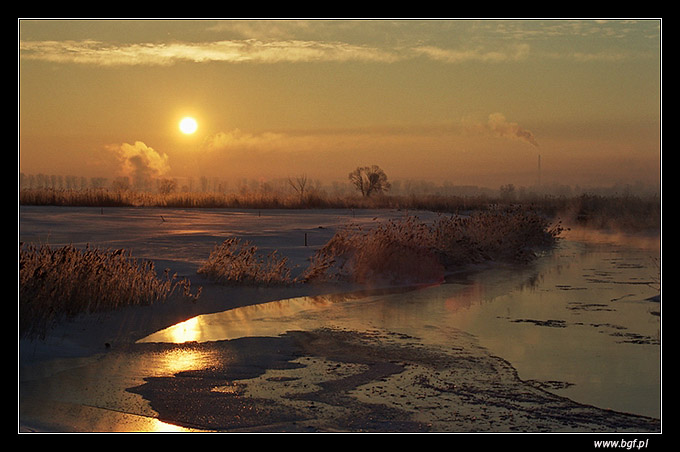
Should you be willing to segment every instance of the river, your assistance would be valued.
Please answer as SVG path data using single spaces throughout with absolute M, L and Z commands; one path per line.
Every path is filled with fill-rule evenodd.
M 416 338 L 428 347 L 455 347 L 455 333 L 461 330 L 477 337 L 481 346 L 513 365 L 521 379 L 580 403 L 659 419 L 661 415 L 661 325 L 659 289 L 655 284 L 659 277 L 658 250 L 628 245 L 613 241 L 578 241 L 564 240 L 555 250 L 528 266 L 503 266 L 453 275 L 443 284 L 420 288 L 296 298 L 234 309 L 220 313 L 199 316 L 145 338 L 142 342 L 218 341 L 242 337 L 275 336 L 291 330 L 311 330 L 322 327 L 358 331 L 388 331 Z

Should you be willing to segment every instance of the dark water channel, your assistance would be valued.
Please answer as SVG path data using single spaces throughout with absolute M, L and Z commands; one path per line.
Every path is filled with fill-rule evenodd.
M 527 267 L 508 266 L 453 276 L 444 284 L 414 290 L 368 294 L 294 298 L 197 317 L 147 337 L 144 341 L 155 342 L 209 341 L 251 336 L 274 336 L 288 331 L 330 327 L 363 331 L 384 330 L 416 337 L 427 347 L 456 347 L 453 331 L 462 330 L 477 337 L 481 345 L 513 365 L 522 379 L 578 402 L 629 413 L 661 418 L 661 321 L 659 248 L 612 241 L 582 241 L 564 240 L 554 251 Z

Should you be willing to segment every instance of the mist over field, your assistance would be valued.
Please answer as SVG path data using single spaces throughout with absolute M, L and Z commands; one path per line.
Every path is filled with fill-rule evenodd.
M 74 191 L 91 189 L 116 190 L 127 190 L 154 193 L 218 193 L 222 194 L 237 193 L 275 193 L 282 196 L 298 193 L 291 180 L 304 177 L 307 192 L 331 195 L 343 195 L 356 194 L 356 190 L 346 179 L 329 181 L 314 178 L 305 174 L 274 178 L 267 180 L 263 179 L 204 177 L 147 177 L 147 169 L 134 177 L 118 176 L 113 178 L 19 173 L 19 190 L 36 189 L 45 189 Z M 610 185 L 585 186 L 562 184 L 534 184 L 526 186 L 516 185 L 511 183 L 490 187 L 474 185 L 459 185 L 453 182 L 435 182 L 409 178 L 394 180 L 390 179 L 390 189 L 388 194 L 399 196 L 441 195 L 446 196 L 489 196 L 494 197 L 502 195 L 520 198 L 524 196 L 577 196 L 586 193 L 607 196 L 633 195 L 638 196 L 660 196 L 661 190 L 660 185 L 646 184 L 641 181 L 631 181 Z

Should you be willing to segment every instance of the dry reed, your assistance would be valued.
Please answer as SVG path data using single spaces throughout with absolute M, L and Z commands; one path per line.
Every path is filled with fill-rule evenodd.
M 400 220 L 387 222 L 365 231 L 358 227 L 348 228 L 338 232 L 327 244 L 318 251 L 313 261 L 324 265 L 307 271 L 311 278 L 326 279 L 341 278 L 363 283 L 372 281 L 401 282 L 432 282 L 442 280 L 446 271 L 467 265 L 493 261 L 514 262 L 526 262 L 534 258 L 536 250 L 548 247 L 554 244 L 562 230 L 560 225 L 551 225 L 549 221 L 534 211 L 522 209 L 476 212 L 469 216 L 441 216 L 431 223 L 423 223 L 416 217 L 408 216 Z
M 266 256 L 259 256 L 256 246 L 232 237 L 216 247 L 199 271 L 217 283 L 232 285 L 266 285 L 302 283 L 324 280 L 343 280 L 363 284 L 380 282 L 389 284 L 428 283 L 442 280 L 447 271 L 467 265 L 493 261 L 514 262 L 527 262 L 535 257 L 535 251 L 554 244 L 562 230 L 560 224 L 553 225 L 545 218 L 529 208 L 476 212 L 469 216 L 439 216 L 435 221 L 426 223 L 413 216 L 377 224 L 366 231 L 358 226 L 350 226 L 339 231 L 311 257 L 309 266 L 298 276 L 293 279 L 286 260 L 274 252 Z
M 322 191 L 310 193 L 304 196 L 275 192 L 221 193 L 214 192 L 157 193 L 100 188 L 94 189 L 77 189 L 29 188 L 19 190 L 19 201 L 21 205 L 90 206 L 102 207 L 115 206 L 186 208 L 226 208 L 287 209 L 332 208 L 426 210 L 436 212 L 452 213 L 487 210 L 492 206 L 518 202 L 526 206 L 531 206 L 549 216 L 562 218 L 571 224 L 591 227 L 635 232 L 660 229 L 661 213 L 661 201 L 659 196 L 612 195 L 606 196 L 587 194 L 572 196 L 526 195 L 515 201 L 485 195 L 465 196 L 425 194 L 411 195 L 387 195 L 364 197 L 351 194 L 332 195 Z
M 181 295 L 190 299 L 197 299 L 201 289 L 193 296 L 189 280 L 178 280 L 176 275 L 171 275 L 166 269 L 163 280 L 159 277 L 151 261 L 138 262 L 123 250 L 101 250 L 89 247 L 78 249 L 71 245 L 54 249 L 46 245 L 20 244 L 19 269 L 19 311 L 20 337 L 44 337 L 45 333 L 56 321 L 83 313 L 101 312 L 131 305 L 146 305 L 166 300 L 173 294 L 181 291 Z
M 203 274 L 218 283 L 228 285 L 262 285 L 266 286 L 292 283 L 291 272 L 287 264 L 287 259 L 279 257 L 278 252 L 273 252 L 265 257 L 258 255 L 257 247 L 248 242 L 243 242 L 236 238 L 230 238 L 214 248 L 206 262 L 199 268 L 198 273 Z
M 102 189 L 81 189 L 28 188 L 19 191 L 19 201 L 21 205 L 89 206 L 104 207 L 114 206 L 123 207 L 214 208 L 298 209 L 350 208 L 363 209 L 398 209 L 444 211 L 456 211 L 460 209 L 484 208 L 490 201 L 484 196 L 475 197 L 443 196 L 433 195 L 411 196 L 386 195 L 367 197 L 351 194 L 342 194 L 334 195 L 323 192 L 311 192 L 302 197 L 296 194 L 273 192 L 222 193 L 214 192 L 180 192 L 163 194 L 128 190 Z

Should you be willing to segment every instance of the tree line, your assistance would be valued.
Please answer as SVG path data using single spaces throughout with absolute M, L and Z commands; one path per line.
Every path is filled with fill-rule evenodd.
M 110 188 L 123 191 L 135 189 L 154 190 L 162 194 L 168 194 L 180 191 L 193 191 L 193 184 L 181 186 L 176 179 L 168 178 L 158 178 L 153 185 L 148 184 L 143 187 L 134 186 L 130 179 L 125 177 L 118 177 L 109 182 L 107 178 L 99 177 L 93 177 L 50 175 L 41 174 L 33 175 L 20 173 L 19 185 L 20 189 L 54 189 L 75 190 L 98 189 Z M 365 197 L 387 192 L 391 186 L 386 174 L 378 165 L 358 167 L 349 174 L 349 180 L 352 187 Z M 313 184 L 305 174 L 287 178 L 286 182 L 302 200 L 314 188 Z M 209 191 L 210 185 L 207 178 L 200 178 L 199 184 L 202 191 Z M 245 183 L 241 181 L 240 186 L 242 191 Z

